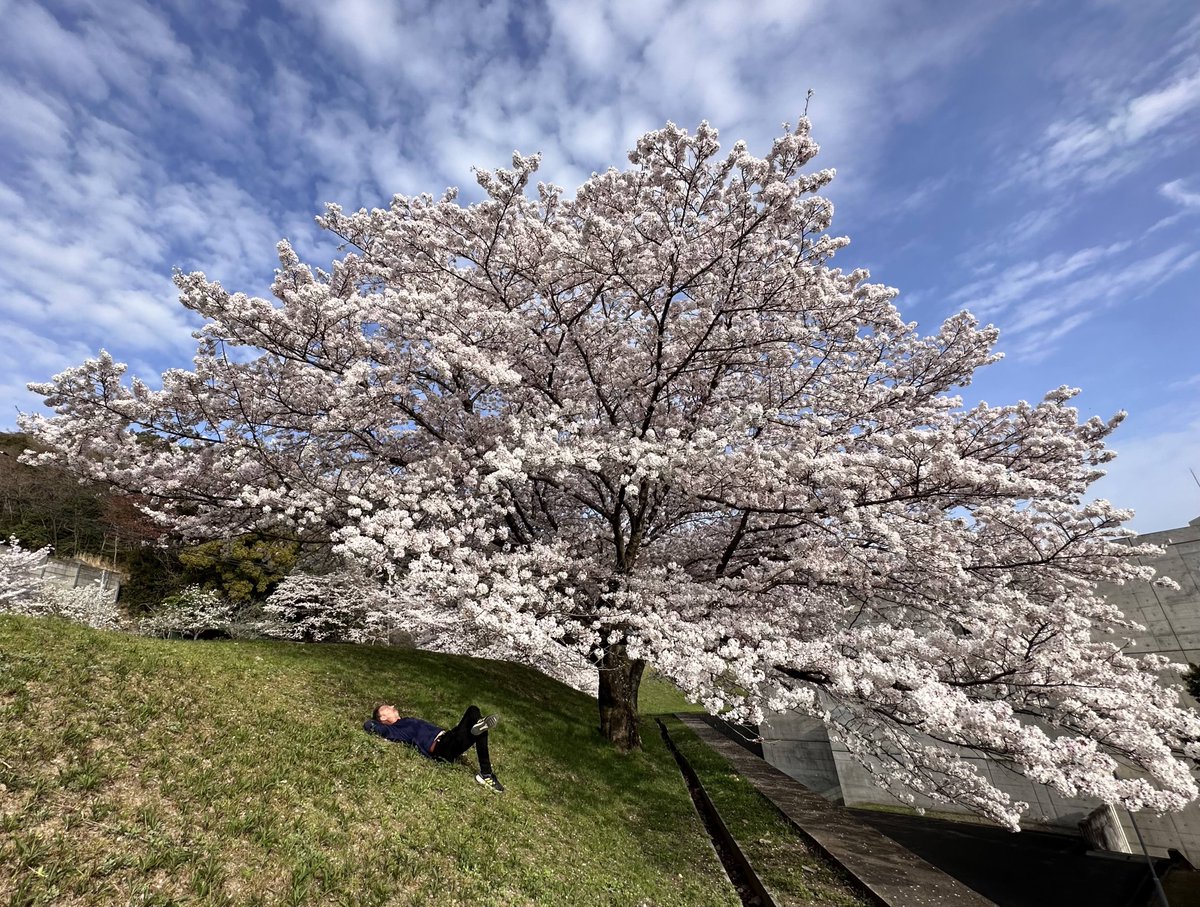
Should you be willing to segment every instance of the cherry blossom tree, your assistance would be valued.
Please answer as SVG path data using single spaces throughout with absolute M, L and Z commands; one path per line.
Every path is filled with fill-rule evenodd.
M 146 635 L 168 638 L 174 636 L 196 640 L 207 634 L 225 635 L 229 633 L 236 618 L 236 605 L 225 599 L 215 590 L 205 589 L 198 585 L 190 585 L 177 594 L 166 598 L 155 613 L 140 620 L 137 625 L 138 631 Z
M 18 538 L 10 537 L 5 545 L 0 546 L 0 612 L 29 616 L 57 616 L 99 629 L 118 629 L 120 625 L 120 613 L 115 601 L 97 582 L 88 586 L 72 588 L 62 587 L 44 579 L 43 571 L 51 550 L 49 546 L 36 550 L 23 549 Z
M 42 571 L 51 549 L 47 547 L 36 550 L 23 549 L 18 538 L 10 537 L 6 544 L 0 545 L 0 612 L 24 613 L 38 598 L 43 583 Z
M 49 582 L 43 584 L 40 594 L 26 613 L 55 616 L 86 625 L 95 629 L 117 630 L 122 628 L 122 615 L 114 597 L 96 581 L 87 585 L 72 588 L 57 586 Z
M 564 646 L 528 646 L 497 629 L 488 630 L 458 611 L 394 585 L 384 586 L 350 564 L 344 569 L 318 575 L 299 571 L 285 578 L 266 600 L 262 609 L 266 618 L 257 628 L 267 636 L 310 641 L 342 641 L 391 644 L 397 642 L 426 650 L 525 663 L 571 686 L 595 695 L 597 683 L 595 670 L 587 660 Z
M 23 422 L 52 453 L 99 480 L 140 493 L 161 522 L 198 538 L 256 530 L 324 540 L 404 591 L 397 608 L 417 597 L 519 645 L 527 658 L 564 648 L 597 667 L 600 730 L 621 748 L 638 747 L 637 688 L 648 660 L 711 711 L 755 721 L 768 709 L 817 714 L 888 786 L 957 801 L 1014 827 L 1022 810 L 960 756 L 963 749 L 985 753 L 1067 793 L 1160 810 L 1180 808 L 1197 793 L 1182 754 L 1200 734 L 1196 718 L 1155 680 L 1161 660 L 1128 656 L 1124 639 L 1132 625 L 1096 592 L 1097 582 L 1149 582 L 1121 525 L 1131 514 L 1084 496 L 1111 456 L 1104 443 L 1124 415 L 1080 422 L 1065 386 L 1033 404 L 965 406 L 956 391 L 993 360 L 997 330 L 962 312 L 925 336 L 892 305 L 897 291 L 830 264 L 847 240 L 828 235 L 833 206 L 818 194 L 833 171 L 804 172 L 817 149 L 803 120 L 757 158 L 740 142 L 725 154 L 707 123 L 691 133 L 671 125 L 640 138 L 626 168 L 594 174 L 574 195 L 533 180 L 540 158 L 514 154 L 511 168 L 476 173 L 483 200 L 396 196 L 388 208 L 347 213 L 332 205 L 318 221 L 346 244 L 330 272 L 310 269 L 284 241 L 271 301 L 230 293 L 200 273 L 176 275 L 181 303 L 204 319 L 193 369 L 167 371 L 157 391 L 104 354 L 34 387 L 58 415 Z
M 263 610 L 271 622 L 264 625 L 269 635 L 307 641 L 346 641 L 367 643 L 385 641 L 390 631 L 397 628 L 390 620 L 398 609 L 390 607 L 390 600 L 384 588 L 360 571 L 348 569 L 324 574 L 312 574 L 301 571 L 285 577 L 264 603 Z

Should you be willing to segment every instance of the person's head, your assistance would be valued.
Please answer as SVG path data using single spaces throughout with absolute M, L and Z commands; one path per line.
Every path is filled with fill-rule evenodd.
M 384 703 L 377 703 L 374 708 L 373 715 L 374 720 L 383 724 L 388 725 L 392 724 L 399 720 L 400 716 L 398 710 L 392 705 Z

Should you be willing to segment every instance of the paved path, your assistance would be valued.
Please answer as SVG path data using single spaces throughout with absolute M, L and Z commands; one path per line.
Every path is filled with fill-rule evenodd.
M 679 714 L 678 718 L 721 755 L 779 809 L 834 862 L 841 866 L 883 904 L 893 907 L 996 907 L 993 903 L 853 816 L 845 808 L 834 805 L 710 727 L 695 715 Z

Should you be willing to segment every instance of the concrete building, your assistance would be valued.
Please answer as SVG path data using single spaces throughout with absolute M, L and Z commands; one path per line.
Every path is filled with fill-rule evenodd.
M 1147 628 L 1135 638 L 1135 652 L 1164 654 L 1173 661 L 1200 664 L 1200 516 L 1184 528 L 1141 535 L 1136 541 L 1165 547 L 1163 555 L 1149 563 L 1162 575 L 1168 576 L 1181 585 L 1178 591 L 1143 585 L 1104 588 L 1105 595 L 1128 616 Z M 1165 856 L 1169 847 L 1180 851 L 1195 865 L 1200 866 L 1200 805 L 1194 804 L 1178 814 L 1141 813 L 1136 816 L 1137 830 L 1125 811 L 1106 811 L 1098 801 L 1068 798 L 984 757 L 975 757 L 981 772 L 1015 799 L 1031 804 L 1026 820 L 1043 828 L 1079 832 L 1079 823 L 1092 814 L 1106 816 L 1111 827 L 1109 848 L 1129 851 L 1128 841 L 1137 846 L 1139 830 L 1151 854 Z M 829 799 L 850 806 L 872 805 L 905 806 L 875 785 L 868 773 L 851 758 L 845 747 L 832 740 L 819 720 L 784 714 L 773 717 L 760 728 L 765 760 Z M 940 813 L 960 812 L 954 806 L 918 800 L 918 805 Z M 1163 680 L 1178 686 L 1180 678 L 1173 674 Z M 1195 706 L 1180 685 L 1180 695 Z

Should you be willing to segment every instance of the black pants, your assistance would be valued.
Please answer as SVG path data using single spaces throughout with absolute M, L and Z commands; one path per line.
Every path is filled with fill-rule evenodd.
M 473 746 L 476 750 L 481 775 L 492 774 L 488 745 L 488 734 L 486 730 L 477 736 L 472 733 L 471 728 L 482 716 L 480 709 L 472 704 L 466 711 L 457 726 L 446 731 L 436 744 L 433 754 L 434 758 L 441 761 L 452 762 L 465 753 Z

